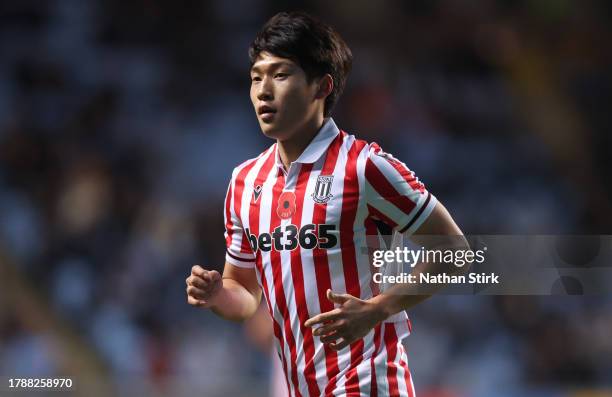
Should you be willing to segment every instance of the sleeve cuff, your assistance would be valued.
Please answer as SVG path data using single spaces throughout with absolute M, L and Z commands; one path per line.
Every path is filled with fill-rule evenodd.
M 246 258 L 238 256 L 229 252 L 229 250 L 226 250 L 226 258 L 225 258 L 227 262 L 235 266 L 245 268 L 254 268 L 255 266 L 255 259 L 253 258 Z
M 428 191 L 426 191 L 426 195 L 423 195 L 419 203 L 406 218 L 403 222 L 399 223 L 404 225 L 402 228 L 398 229 L 399 233 L 407 235 L 412 235 L 430 215 L 434 208 L 438 200 Z

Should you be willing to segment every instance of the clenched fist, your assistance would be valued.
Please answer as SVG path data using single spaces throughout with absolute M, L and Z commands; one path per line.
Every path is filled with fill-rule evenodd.
M 216 304 L 215 299 L 216 297 L 223 287 L 223 281 L 221 275 L 216 271 L 209 271 L 204 269 L 198 265 L 192 267 L 190 276 L 186 280 L 187 287 L 186 288 L 188 303 L 196 307 L 209 308 Z

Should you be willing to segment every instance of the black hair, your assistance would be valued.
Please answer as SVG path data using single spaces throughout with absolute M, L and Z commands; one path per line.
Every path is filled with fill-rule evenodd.
M 337 32 L 329 26 L 309 15 L 303 12 L 282 12 L 273 16 L 256 36 L 249 49 L 250 66 L 252 67 L 260 53 L 267 52 L 279 57 L 290 59 L 296 63 L 304 70 L 309 82 L 326 74 L 330 74 L 333 80 L 333 89 L 326 99 L 324 109 L 324 116 L 328 117 L 344 89 L 352 64 L 352 54 L 350 49 Z

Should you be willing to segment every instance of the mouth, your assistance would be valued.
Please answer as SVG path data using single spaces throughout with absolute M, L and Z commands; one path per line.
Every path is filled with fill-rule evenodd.
M 258 108 L 257 112 L 260 117 L 263 121 L 268 121 L 272 119 L 276 113 L 276 109 L 272 107 L 267 105 L 263 105 Z

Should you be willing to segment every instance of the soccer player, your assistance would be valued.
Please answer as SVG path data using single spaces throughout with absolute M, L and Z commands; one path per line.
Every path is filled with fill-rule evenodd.
M 404 164 L 385 152 L 375 143 L 370 144 L 339 129 L 330 115 L 343 90 L 352 62 L 351 50 L 332 28 L 304 13 L 278 13 L 266 23 L 249 48 L 251 84 L 250 96 L 262 133 L 277 141 L 257 157 L 246 161 L 234 169 L 225 199 L 226 259 L 223 275 L 195 265 L 186 281 L 188 301 L 191 305 L 209 309 L 224 318 L 241 322 L 254 314 L 263 294 L 272 322 L 276 346 L 290 396 L 371 396 L 414 396 L 414 389 L 402 340 L 411 331 L 406 311 L 429 296 L 410 293 L 381 293 L 372 280 L 373 268 L 366 247 L 366 235 L 378 235 L 380 226 L 408 236 L 418 243 L 421 235 L 463 235 L 447 211 Z

